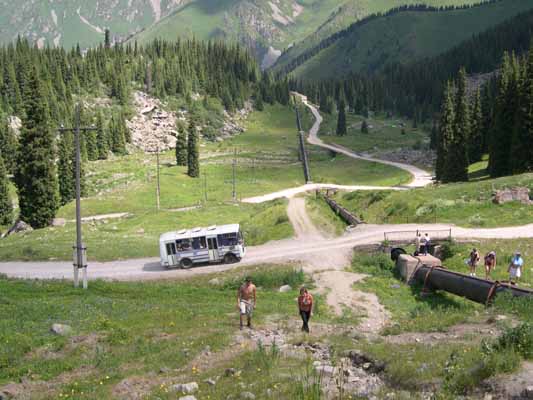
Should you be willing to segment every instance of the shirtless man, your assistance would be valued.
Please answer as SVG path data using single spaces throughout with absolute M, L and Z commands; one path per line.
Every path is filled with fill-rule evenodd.
M 240 314 L 240 329 L 243 330 L 243 319 L 246 314 L 247 317 L 247 324 L 248 328 L 252 329 L 251 321 L 252 313 L 255 308 L 256 304 L 256 286 L 252 282 L 251 277 L 246 277 L 245 282 L 238 290 L 237 301 L 237 306 L 239 310 Z

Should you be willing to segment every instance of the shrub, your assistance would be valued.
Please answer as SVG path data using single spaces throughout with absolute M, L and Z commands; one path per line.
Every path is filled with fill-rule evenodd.
M 377 253 L 375 254 L 355 254 L 353 258 L 352 269 L 357 272 L 361 272 L 366 274 L 370 274 L 375 276 L 388 277 L 393 277 L 394 273 L 394 263 L 387 254 L 383 253 Z
M 516 327 L 509 329 L 499 338 L 497 346 L 498 350 L 505 352 L 512 350 L 518 353 L 526 359 L 533 359 L 533 324 L 529 323 L 524 323 Z
M 441 246 L 441 250 L 442 258 L 443 261 L 449 259 L 453 257 L 457 254 L 461 252 L 461 250 L 462 246 L 457 244 L 452 240 L 445 240 Z

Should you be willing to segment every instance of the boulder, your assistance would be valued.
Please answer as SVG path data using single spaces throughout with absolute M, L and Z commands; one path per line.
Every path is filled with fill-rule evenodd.
M 66 225 L 66 219 L 62 218 L 54 218 L 52 221 L 52 226 L 57 227 L 62 227 Z
M 210 280 L 209 279 L 208 284 L 213 286 L 217 286 L 221 284 L 220 280 L 218 278 L 214 278 Z
M 178 400 L 197 400 L 195 396 L 191 395 L 189 395 L 180 397 L 179 398 Z
M 22 232 L 28 232 L 33 230 L 33 228 L 28 224 L 21 220 L 18 220 L 4 235 L 4 236 L 8 236 Z
M 67 336 L 71 334 L 72 332 L 72 328 L 68 325 L 60 324 L 56 323 L 54 324 L 53 324 L 50 330 L 53 333 L 60 336 Z
M 493 197 L 493 202 L 496 204 L 503 204 L 509 202 L 517 201 L 523 204 L 528 205 L 533 204 L 529 196 L 529 192 L 530 192 L 529 188 L 525 187 L 515 187 L 517 188 L 505 189 L 496 191 Z
M 240 399 L 245 400 L 255 400 L 256 398 L 256 397 L 253 393 L 249 392 L 242 392 L 240 395 Z
M 533 399 L 533 386 L 529 386 L 525 388 L 522 394 L 522 397 L 526 399 Z
M 198 384 L 195 382 L 189 382 L 191 383 L 180 384 L 176 384 L 172 386 L 172 390 L 176 392 L 180 392 L 186 394 L 191 394 L 196 392 L 199 388 Z
M 292 290 L 292 287 L 289 285 L 284 285 L 279 288 L 279 292 L 284 293 L 288 292 Z

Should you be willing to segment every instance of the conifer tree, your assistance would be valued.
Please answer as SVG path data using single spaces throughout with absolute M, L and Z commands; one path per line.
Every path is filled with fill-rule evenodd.
M 263 111 L 264 109 L 264 105 L 263 100 L 261 95 L 258 95 L 255 100 L 255 107 L 257 111 Z
M 15 169 L 16 154 L 18 145 L 18 142 L 15 134 L 8 124 L 6 119 L 5 123 L 0 123 L 0 152 L 3 156 L 4 162 L 5 167 L 8 173 L 14 173 Z
M 27 79 L 27 89 L 24 94 L 24 104 L 25 114 L 22 125 L 19 150 L 17 154 L 17 161 L 15 173 L 15 183 L 17 187 L 20 211 L 20 218 L 35 228 L 42 228 L 50 224 L 55 215 L 58 208 L 59 200 L 57 195 L 58 187 L 55 164 L 54 138 L 50 125 L 47 98 L 44 88 L 40 80 L 37 67 L 33 66 Z
M 188 166 L 188 151 L 187 136 L 187 132 L 182 123 L 178 122 L 176 125 L 176 129 L 178 133 L 177 138 L 175 151 L 176 153 L 176 161 L 178 166 Z
M 344 98 L 341 98 L 340 102 L 339 103 L 339 108 L 336 132 L 338 136 L 345 136 L 347 133 L 346 112 L 346 107 Z
M 498 94 L 496 102 L 495 119 L 491 132 L 489 154 L 489 172 L 492 177 L 497 177 L 509 174 L 511 170 L 510 160 L 511 146 L 511 133 L 514 127 L 515 122 L 516 104 L 516 93 L 515 89 L 516 85 L 515 78 L 514 63 L 507 52 L 504 54 L 498 87 Z
M 468 157 L 468 140 L 470 133 L 471 126 L 470 119 L 470 112 L 466 88 L 466 72 L 463 67 L 459 73 L 455 105 L 455 120 L 453 128 L 453 135 L 448 144 L 444 180 L 448 182 L 468 181 L 468 168 L 469 164 Z
M 430 135 L 430 141 L 429 148 L 432 150 L 437 150 L 437 146 L 439 134 L 439 129 L 436 121 L 433 121 L 432 127 Z
M 187 160 L 188 170 L 187 174 L 191 177 L 196 178 L 200 176 L 199 155 L 198 130 L 197 131 L 195 122 L 192 118 L 189 126 L 187 148 L 188 149 L 187 156 Z
M 510 157 L 511 159 L 511 167 L 513 173 L 519 173 L 533 170 L 533 41 L 532 41 L 527 60 L 524 67 L 523 82 L 521 89 L 520 119 L 513 139 Z
M 0 154 L 0 225 L 8 225 L 12 223 L 13 215 L 13 206 L 10 197 L 9 192 L 9 188 L 7 175 L 7 171 L 5 167 L 1 151 Z
M 468 142 L 468 146 L 469 162 L 474 163 L 482 160 L 483 153 L 483 115 L 481 105 L 481 94 L 480 90 L 477 90 L 473 100 L 472 109 L 472 121 L 471 130 Z
M 437 180 L 445 182 L 447 179 L 447 170 L 448 146 L 453 137 L 455 118 L 455 107 L 453 97 L 454 88 L 451 82 L 448 82 L 445 90 L 441 114 L 441 120 L 439 126 L 439 135 L 437 143 L 437 156 L 435 170 Z
M 118 117 L 116 116 L 112 116 L 110 126 L 110 130 L 112 138 L 112 152 L 119 155 L 126 155 L 125 139 L 123 129 Z
M 103 116 L 101 112 L 97 115 L 97 122 L 96 127 L 97 129 L 96 133 L 97 139 L 98 159 L 103 160 L 108 159 L 109 147 L 109 141 L 106 129 L 105 129 Z
M 84 132 L 84 136 L 87 150 L 87 157 L 89 161 L 94 161 L 98 159 L 99 157 L 99 153 L 97 137 L 97 132 L 93 130 L 92 130 Z
M 367 134 L 369 133 L 369 129 L 368 124 L 366 120 L 363 120 L 363 121 L 361 125 L 361 133 Z

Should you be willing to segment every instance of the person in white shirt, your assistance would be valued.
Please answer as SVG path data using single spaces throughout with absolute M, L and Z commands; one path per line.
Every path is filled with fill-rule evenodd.
M 518 282 L 521 277 L 523 264 L 524 262 L 520 252 L 521 251 L 517 251 L 513 257 L 509 265 L 508 271 L 509 273 L 509 279 L 513 284 L 516 280 Z
M 428 254 L 430 251 L 431 240 L 427 232 L 422 240 L 422 241 L 424 245 L 424 250 L 423 248 L 424 255 L 428 255 Z

